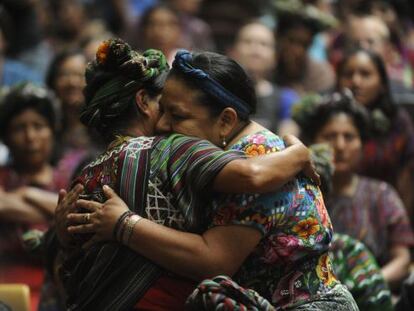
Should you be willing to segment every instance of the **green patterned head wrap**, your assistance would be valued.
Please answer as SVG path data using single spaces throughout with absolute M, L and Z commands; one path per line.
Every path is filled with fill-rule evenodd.
M 156 84 L 157 78 L 168 71 L 169 67 L 164 54 L 158 50 L 150 49 L 141 54 L 134 50 L 125 42 L 119 39 L 110 39 L 101 43 L 97 51 L 95 60 L 88 64 L 85 75 L 87 84 L 85 91 L 85 105 L 81 112 L 81 121 L 89 127 L 96 128 L 101 131 L 109 126 L 125 115 L 135 103 L 135 94 L 141 89 L 153 89 Z

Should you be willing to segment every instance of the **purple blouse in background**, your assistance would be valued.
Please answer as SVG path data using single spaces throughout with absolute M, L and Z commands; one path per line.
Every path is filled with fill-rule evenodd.
M 363 242 L 372 252 L 382 267 L 390 258 L 389 250 L 391 245 L 404 245 L 410 247 L 414 245 L 414 237 L 406 211 L 400 197 L 391 185 L 385 182 L 364 177 L 359 177 L 359 179 L 356 192 L 353 197 L 343 196 L 331 196 L 327 202 L 328 211 L 332 221 L 335 232 L 346 234 Z

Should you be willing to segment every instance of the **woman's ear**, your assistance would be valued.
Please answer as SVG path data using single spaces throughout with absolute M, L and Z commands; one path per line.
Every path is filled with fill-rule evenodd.
M 233 108 L 227 107 L 220 113 L 218 121 L 219 123 L 219 134 L 221 138 L 225 138 L 228 137 L 236 126 L 238 122 L 238 118 L 237 113 Z
M 136 94 L 135 98 L 135 102 L 139 111 L 144 115 L 147 116 L 149 115 L 149 105 L 148 96 L 145 90 L 144 89 L 140 89 Z

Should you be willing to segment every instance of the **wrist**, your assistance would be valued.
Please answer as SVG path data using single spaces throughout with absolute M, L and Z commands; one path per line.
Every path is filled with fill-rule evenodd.
M 128 245 L 133 234 L 134 228 L 137 223 L 142 219 L 142 217 L 129 211 L 126 211 L 120 216 L 114 229 L 114 239 L 122 244 L 128 246 Z
M 304 145 L 301 143 L 297 143 L 291 146 L 294 150 L 292 150 L 297 156 L 299 160 L 303 167 L 310 163 L 311 162 L 311 158 L 309 149 Z
M 113 232 L 113 239 L 116 241 L 121 242 L 122 240 L 123 232 L 125 228 L 125 222 L 128 217 L 133 214 L 133 212 L 129 210 L 127 211 L 126 211 L 120 215 L 114 227 Z
M 129 246 L 130 241 L 133 234 L 135 225 L 142 219 L 142 217 L 136 214 L 133 214 L 126 219 L 125 224 L 125 229 L 123 232 L 122 241 L 120 242 L 126 246 Z

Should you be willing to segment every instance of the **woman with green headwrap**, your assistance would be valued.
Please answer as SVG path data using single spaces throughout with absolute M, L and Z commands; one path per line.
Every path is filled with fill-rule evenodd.
M 78 245 L 86 241 L 79 237 L 68 237 L 65 233 L 65 203 L 83 192 L 81 197 L 100 202 L 104 200 L 103 186 L 108 185 L 116 190 L 134 213 L 141 215 L 155 223 L 154 230 L 163 225 L 183 231 L 198 233 L 205 231 L 208 219 L 207 204 L 210 200 L 213 190 L 224 192 L 261 192 L 273 190 L 291 178 L 309 163 L 307 149 L 293 138 L 289 139 L 294 145 L 279 153 L 270 154 L 260 158 L 242 159 L 241 153 L 233 151 L 224 151 L 208 142 L 176 134 L 165 136 L 153 137 L 155 125 L 158 120 L 160 98 L 166 72 L 168 68 L 164 56 L 159 52 L 150 50 L 141 55 L 131 50 L 127 44 L 119 40 L 110 40 L 101 44 L 97 52 L 96 60 L 87 66 L 86 77 L 87 85 L 85 91 L 86 103 L 80 119 L 90 127 L 98 130 L 108 142 L 108 150 L 84 168 L 74 183 L 84 185 L 75 187 L 75 191 L 62 200 L 57 212 L 57 232 L 61 242 L 66 249 L 62 254 L 65 258 L 60 270 L 67 296 L 69 309 L 84 310 L 123 310 L 132 308 L 145 294 L 150 286 L 161 278 L 168 279 L 168 275 L 158 266 L 119 243 L 114 242 L 96 244 L 84 251 Z M 117 241 L 128 244 L 134 225 L 141 219 L 128 210 L 119 219 L 111 235 Z M 91 224 L 91 213 L 83 213 L 81 219 L 86 228 Z M 281 166 L 285 169 L 269 171 L 269 167 Z

